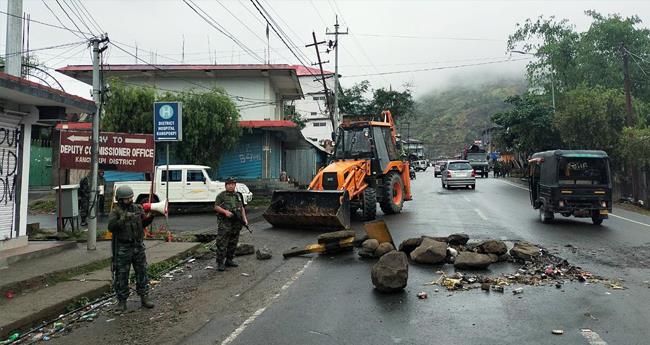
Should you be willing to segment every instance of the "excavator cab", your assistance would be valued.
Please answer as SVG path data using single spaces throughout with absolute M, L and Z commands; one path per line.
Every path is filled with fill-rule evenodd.
M 350 228 L 350 214 L 360 210 L 365 220 L 375 219 L 378 202 L 385 214 L 400 213 L 404 201 L 411 199 L 408 162 L 400 161 L 397 147 L 395 127 L 390 112 L 386 111 L 379 117 L 345 118 L 339 128 L 332 162 L 320 171 L 312 181 L 307 191 L 275 191 L 269 207 L 263 216 L 273 226 L 287 228 L 317 228 L 326 231 Z

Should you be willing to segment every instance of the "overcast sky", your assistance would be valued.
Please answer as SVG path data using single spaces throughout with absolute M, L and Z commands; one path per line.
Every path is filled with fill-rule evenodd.
M 391 86 L 400 90 L 405 83 L 411 84 L 416 97 L 459 80 L 471 82 L 501 76 L 523 76 L 526 60 L 485 65 L 424 71 L 418 70 L 480 63 L 507 59 L 505 45 L 508 35 L 514 31 L 516 23 L 543 15 L 569 19 L 581 31 L 587 29 L 590 21 L 583 13 L 589 8 L 604 13 L 618 13 L 626 16 L 637 15 L 650 26 L 650 1 L 359 1 L 337 0 L 289 1 L 259 0 L 263 6 L 306 56 L 303 60 L 305 64 L 316 61 L 314 48 L 303 48 L 312 41 L 311 32 L 315 31 L 319 41 L 325 38 L 326 27 L 332 32 L 336 12 L 341 23 L 341 30 L 348 29 L 350 34 L 341 38 L 339 62 L 344 88 L 367 78 L 374 88 Z M 75 16 L 74 11 L 81 1 L 110 39 L 134 55 L 137 44 L 139 57 L 150 63 L 153 51 L 156 55 L 153 62 L 160 64 L 181 63 L 183 39 L 185 43 L 185 63 L 255 63 L 264 58 L 266 24 L 250 0 L 194 0 L 195 4 L 254 53 L 248 54 L 238 45 L 204 21 L 182 0 L 135 1 L 58 0 L 83 32 L 90 31 Z M 90 50 L 82 44 L 34 52 L 45 65 L 55 68 L 73 64 L 91 64 Z M 30 49 L 80 42 L 84 39 L 68 31 L 32 23 L 30 30 Z M 23 8 L 34 20 L 61 25 L 43 1 L 25 0 Z M 271 30 L 271 63 L 300 63 Z M 89 98 L 89 87 L 64 76 L 55 74 L 67 91 Z M 136 63 L 135 57 L 110 46 L 107 57 L 107 63 Z M 77 30 L 55 0 L 44 0 L 65 26 Z M 5 46 L 6 16 L 0 15 L 2 52 Z M 334 70 L 334 53 L 322 55 L 328 70 Z M 7 0 L 2 0 L 0 6 L 3 13 L 7 8 Z M 397 71 L 410 72 L 381 75 L 376 74 Z M 90 23 L 86 23 L 95 34 L 99 31 Z M 512 59 L 520 59 L 526 56 L 513 55 Z

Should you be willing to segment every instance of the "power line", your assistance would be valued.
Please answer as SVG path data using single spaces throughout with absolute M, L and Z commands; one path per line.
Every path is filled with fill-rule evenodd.
M 249 48 L 242 42 L 236 38 L 221 25 L 204 10 L 194 2 L 191 0 L 183 0 L 184 3 L 189 7 L 200 17 L 207 23 L 225 36 L 230 39 L 247 53 L 247 54 L 261 62 L 264 63 L 264 59 L 262 58 Z M 200 10 L 203 14 L 199 13 Z
M 72 6 L 65 0 L 61 0 L 70 10 L 81 22 L 89 32 L 93 33 L 93 37 L 95 35 L 93 31 L 88 25 L 80 14 L 80 13 L 74 2 L 72 2 L 73 6 Z
M 30 22 L 50 27 L 64 30 L 68 31 L 72 31 L 74 33 L 78 33 L 75 31 L 68 28 L 63 25 L 62 26 L 58 26 L 54 24 L 44 22 L 33 19 L 30 18 Z M 17 18 L 23 19 L 23 17 L 22 16 L 18 16 L 4 11 L 0 10 L 0 13 L 6 15 Z M 83 32 L 78 32 L 79 33 L 85 33 Z M 81 38 L 83 37 L 78 36 Z
M 77 24 L 72 19 L 65 9 L 58 0 L 55 0 L 63 12 L 77 29 L 80 33 L 81 31 L 81 30 Z M 86 36 L 86 34 L 82 32 L 82 34 L 86 39 L 90 39 Z M 93 36 L 92 32 L 89 36 Z
M 103 33 L 105 32 L 101 26 L 95 19 L 94 17 L 88 9 L 87 9 L 82 0 L 77 0 L 78 3 L 82 9 L 87 15 L 90 19 L 93 26 L 94 27 L 98 30 L 99 33 Z M 73 1 L 75 0 L 71 0 Z
M 290 37 L 285 32 L 285 35 L 290 41 L 293 44 L 294 48 L 298 50 L 301 54 L 301 55 L 305 60 L 310 61 L 310 58 L 304 53 L 302 49 L 306 44 L 300 37 L 293 29 L 272 6 L 269 1 L 270 0 L 266 0 L 267 5 L 271 10 L 287 28 L 291 31 L 301 44 L 300 46 L 296 45 Z M 280 27 L 281 31 L 283 31 L 280 25 L 278 23 L 278 27 Z
M 58 45 L 45 47 L 38 48 L 26 50 L 21 51 L 7 54 L 4 56 L 7 56 L 22 55 L 22 54 L 36 51 L 40 51 L 54 49 L 72 46 L 86 43 L 86 41 L 81 41 L 83 42 L 76 42 Z
M 387 72 L 383 72 L 376 74 L 365 74 L 349 75 L 346 77 L 362 77 L 374 75 L 386 75 L 406 73 L 420 72 L 438 70 L 451 69 L 474 66 L 487 65 L 500 63 L 511 62 L 526 60 L 530 60 L 532 58 L 521 58 L 519 59 L 510 59 L 471 64 L 466 64 L 451 66 L 446 66 L 429 68 L 409 70 L 393 71 Z

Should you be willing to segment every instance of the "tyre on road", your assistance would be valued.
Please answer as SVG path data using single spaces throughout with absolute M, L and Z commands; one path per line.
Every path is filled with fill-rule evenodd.
M 374 220 L 376 217 L 377 200 L 376 189 L 371 187 L 367 187 L 363 193 L 363 200 L 362 211 L 364 220 Z
M 404 201 L 404 185 L 399 173 L 391 172 L 384 177 L 382 190 L 383 194 L 380 206 L 384 214 L 393 214 L 401 212 Z
M 540 221 L 545 224 L 548 224 L 552 222 L 554 218 L 554 216 L 553 212 L 551 212 L 547 211 L 545 206 L 543 205 L 542 205 L 539 210 L 540 216 Z
M 604 218 L 600 216 L 600 215 L 598 211 L 594 211 L 592 214 L 592 223 L 595 225 L 601 225 L 603 222 Z

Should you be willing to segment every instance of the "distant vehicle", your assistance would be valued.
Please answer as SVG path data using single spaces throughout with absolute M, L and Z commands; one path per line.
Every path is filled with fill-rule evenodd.
M 433 166 L 434 168 L 434 177 L 437 177 L 441 175 L 442 173 L 443 167 L 446 161 L 436 161 Z
M 553 221 L 555 213 L 559 213 L 566 217 L 572 216 L 582 218 L 591 218 L 594 225 L 600 225 L 612 210 L 612 186 L 608 154 L 603 151 L 577 150 L 552 150 L 533 154 L 529 162 L 530 175 L 529 184 L 530 201 L 534 209 L 539 209 L 540 220 L 544 223 L 549 223 Z
M 475 170 L 476 174 L 484 178 L 487 178 L 489 173 L 489 167 L 487 154 L 485 149 L 476 144 L 474 144 L 464 151 L 462 155 L 462 159 L 469 161 L 474 170 Z
M 474 189 L 476 188 L 476 173 L 468 160 L 451 160 L 446 163 L 443 171 L 442 172 L 441 183 L 443 188 L 449 189 L 452 187 L 462 187 Z
M 216 181 L 212 181 L 209 176 L 208 171 L 211 167 L 199 165 L 169 165 L 169 203 L 183 205 L 214 203 L 217 195 L 221 192 L 225 190 L 224 182 Z M 144 203 L 149 201 L 149 195 L 151 191 L 151 181 L 124 181 L 114 183 L 114 190 L 123 185 L 127 185 L 133 189 L 134 193 L 134 199 L 136 203 Z M 151 199 L 154 203 L 165 199 L 166 190 L 167 166 L 156 166 L 155 180 Z M 238 182 L 235 190 L 243 194 L 244 204 L 248 204 L 252 199 L 252 194 L 246 185 Z
M 428 164 L 426 160 L 416 160 L 411 163 L 412 166 L 414 167 L 415 171 L 426 171 L 428 167 Z

